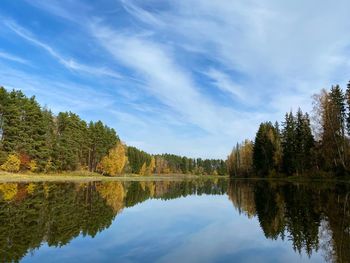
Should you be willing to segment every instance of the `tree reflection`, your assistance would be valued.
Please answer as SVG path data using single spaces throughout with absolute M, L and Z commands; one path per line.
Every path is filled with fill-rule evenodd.
M 74 183 L 18 183 L 0 184 L 0 260 L 6 262 L 18 261 L 29 252 L 40 247 L 44 241 L 50 246 L 63 246 L 79 235 L 94 237 L 99 232 L 109 227 L 116 216 L 125 207 L 131 207 L 150 198 L 161 198 L 165 200 L 193 194 L 225 194 L 227 189 L 227 180 L 220 179 L 216 182 L 208 180 L 163 181 L 153 182 L 100 182 L 82 183 L 78 184 Z
M 321 248 L 326 261 L 341 262 L 347 262 L 350 257 L 350 186 L 346 184 L 334 183 L 322 184 L 290 183 L 274 181 L 235 180 L 231 181 L 223 179 L 215 180 L 203 179 L 197 180 L 126 182 L 116 182 L 64 183 L 18 183 L 0 184 L 0 257 L 3 262 L 18 261 L 28 253 L 40 247 L 42 243 L 46 243 L 50 246 L 63 246 L 79 235 L 94 237 L 98 233 L 109 227 L 117 215 L 126 207 L 131 207 L 148 199 L 161 199 L 166 200 L 193 195 L 228 195 L 234 206 L 240 213 L 249 218 L 257 217 L 266 238 L 275 239 L 291 240 L 294 250 L 300 253 L 304 251 L 309 255 Z
M 331 183 L 327 184 L 307 184 L 295 183 L 259 181 L 239 181 L 235 180 L 230 182 L 228 194 L 234 205 L 239 211 L 251 217 L 256 216 L 264 233 L 267 238 L 274 239 L 280 238 L 283 239 L 287 238 L 292 241 L 294 250 L 300 253 L 303 249 L 309 256 L 320 248 L 322 249 L 326 261 L 335 262 L 348 262 L 350 255 L 350 214 L 349 199 L 350 187 L 346 184 Z

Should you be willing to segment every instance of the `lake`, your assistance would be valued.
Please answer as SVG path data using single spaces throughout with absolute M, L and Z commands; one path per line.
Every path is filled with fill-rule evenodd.
M 33 183 L 12 183 L 0 184 L 0 262 L 20 261 L 25 262 L 232 262 L 350 262 L 350 184 L 337 182 L 291 183 L 280 181 L 209 179 L 188 179 L 182 180 L 128 182 L 51 183 L 47 182 Z

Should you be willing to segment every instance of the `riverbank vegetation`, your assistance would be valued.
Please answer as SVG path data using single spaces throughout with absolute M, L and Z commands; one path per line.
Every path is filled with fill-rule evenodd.
M 278 123 L 265 122 L 261 124 L 258 130 L 254 141 L 247 140 L 241 144 L 237 144 L 232 151 L 227 160 L 228 169 L 230 176 L 244 176 L 267 177 L 302 175 L 325 175 L 335 177 L 348 175 L 350 170 L 350 81 L 345 92 L 341 89 L 339 85 L 334 86 L 328 91 L 322 89 L 320 93 L 313 96 L 313 113 L 311 117 L 300 109 L 295 113 L 291 111 L 285 115 L 285 119 L 280 128 Z
M 56 116 L 47 107 L 41 107 L 34 97 L 28 98 L 19 90 L 8 91 L 0 86 L 0 170 L 15 173 L 21 172 L 26 173 L 59 173 L 69 171 L 84 171 L 97 172 L 104 175 L 113 176 L 128 173 L 143 175 L 160 174 L 172 174 L 223 175 L 227 174 L 226 162 L 222 160 L 196 159 L 169 154 L 153 155 L 147 153 L 134 147 L 128 146 L 122 142 L 114 129 L 109 127 L 100 121 L 92 122 L 87 122 L 81 119 L 77 114 L 70 112 L 59 112 Z

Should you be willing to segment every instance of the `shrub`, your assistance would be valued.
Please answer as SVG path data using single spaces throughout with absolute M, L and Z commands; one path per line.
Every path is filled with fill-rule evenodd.
M 37 162 L 35 160 L 31 160 L 28 164 L 28 167 L 31 172 L 36 172 L 38 169 Z
M 1 169 L 7 172 L 17 172 L 19 171 L 21 162 L 19 158 L 16 154 L 10 154 L 5 162 L 5 163 L 0 166 Z
M 45 165 L 44 172 L 47 173 L 52 172 L 50 171 L 54 170 L 54 166 L 52 161 L 51 158 L 49 158 Z
M 29 164 L 31 160 L 29 159 L 31 159 L 29 155 L 25 153 L 20 153 L 18 156 L 18 157 L 20 161 L 20 170 L 24 170 L 29 169 Z

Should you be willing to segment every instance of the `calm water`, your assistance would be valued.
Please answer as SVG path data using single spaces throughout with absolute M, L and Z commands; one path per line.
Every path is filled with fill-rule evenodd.
M 335 183 L 294 184 L 288 183 L 269 183 L 262 181 L 231 181 L 221 180 L 199 180 L 144 182 L 42 183 L 18 184 L 14 183 L 0 184 L 0 262 L 18 261 L 29 262 L 279 262 L 350 262 L 350 185 Z

